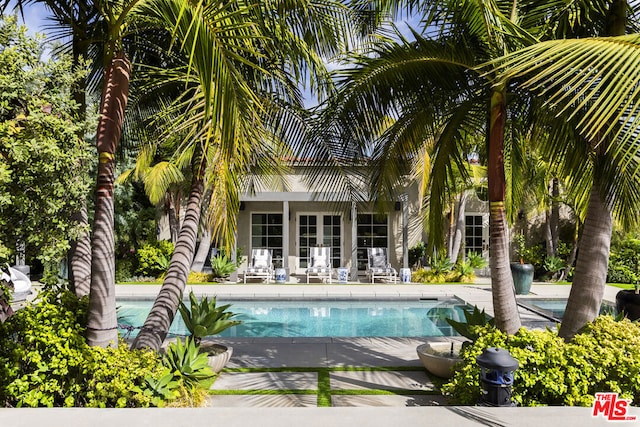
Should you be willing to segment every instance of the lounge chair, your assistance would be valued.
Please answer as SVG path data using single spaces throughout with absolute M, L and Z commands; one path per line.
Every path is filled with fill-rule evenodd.
M 376 278 L 379 279 L 385 279 L 397 284 L 397 271 L 392 267 L 388 261 L 386 248 L 367 248 L 367 253 L 368 253 L 366 274 L 370 279 L 371 283 L 374 283 Z
M 266 279 L 267 283 L 273 279 L 274 271 L 272 260 L 272 254 L 270 250 L 264 249 L 253 249 L 250 264 L 245 271 L 244 276 L 244 283 L 246 283 L 248 278 L 261 278 Z
M 332 283 L 332 269 L 330 253 L 330 247 L 312 247 L 311 249 L 309 266 L 306 270 L 307 282 L 308 284 L 311 276 L 317 277 L 324 281 L 324 280 L 328 279 L 328 283 Z

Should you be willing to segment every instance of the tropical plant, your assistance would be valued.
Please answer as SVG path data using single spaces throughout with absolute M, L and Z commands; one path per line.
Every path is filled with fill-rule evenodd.
M 179 391 L 181 383 L 171 371 L 168 367 L 164 374 L 158 378 L 148 377 L 145 379 L 148 386 L 148 390 L 145 390 L 145 394 L 152 396 L 152 402 L 155 406 L 162 407 L 166 401 L 171 401 L 176 399 L 180 395 Z
M 453 269 L 458 276 L 458 281 L 465 283 L 472 283 L 475 278 L 475 272 L 472 266 L 470 261 L 465 260 L 459 262 L 455 265 Z
M 196 388 L 200 382 L 210 378 L 215 375 L 208 364 L 208 358 L 206 354 L 200 352 L 198 346 L 193 338 L 187 337 L 184 343 L 178 337 L 174 342 L 170 343 L 163 358 L 163 362 L 171 371 L 174 377 L 183 381 L 185 385 L 192 388 Z
M 133 346 L 159 349 L 180 304 L 176 297 L 184 288 L 195 247 L 206 188 L 207 196 L 204 218 L 217 239 L 229 245 L 235 240 L 235 221 L 239 208 L 240 189 L 251 170 L 277 174 L 282 170 L 279 161 L 291 151 L 282 140 L 288 129 L 296 129 L 300 122 L 294 113 L 299 104 L 293 84 L 303 70 L 310 70 L 314 83 L 326 82 L 325 67 L 319 60 L 319 54 L 332 54 L 342 47 L 343 37 L 352 24 L 350 10 L 338 2 L 306 3 L 290 2 L 275 8 L 259 0 L 250 5 L 221 2 L 208 3 L 194 7 L 189 3 L 167 6 L 163 0 L 145 2 L 144 10 L 148 18 L 173 23 L 167 26 L 178 39 L 189 61 L 184 67 L 170 70 L 170 76 L 185 85 L 185 91 L 168 107 L 165 123 L 172 124 L 162 135 L 166 141 L 175 141 L 177 149 L 171 163 L 163 163 L 164 169 L 171 171 L 165 183 L 172 183 L 180 166 L 188 165 L 191 172 L 191 186 L 183 223 L 165 281 L 141 332 Z M 294 141 L 298 136 L 294 130 L 289 137 Z M 193 20 L 206 24 L 198 26 L 192 25 Z M 316 35 L 311 38 L 305 36 L 311 33 Z
M 565 269 L 566 265 L 562 258 L 555 256 L 545 257 L 544 266 L 545 270 L 552 275 L 552 280 L 557 280 L 557 273 Z
M 518 259 L 521 264 L 525 264 L 526 246 L 526 241 L 525 237 L 523 233 L 519 233 L 514 236 L 512 240 L 515 246 L 514 250 Z
M 211 257 L 211 263 L 212 273 L 215 278 L 222 278 L 227 277 L 237 269 L 236 263 L 235 263 L 230 260 L 223 254 L 215 254 L 217 256 Z
M 477 269 L 482 269 L 486 267 L 488 263 L 486 259 L 482 256 L 482 254 L 475 252 L 467 252 L 466 257 L 470 264 L 472 268 Z
M 179 310 L 186 327 L 196 345 L 200 344 L 202 338 L 208 336 L 217 334 L 231 327 L 241 324 L 241 321 L 231 319 L 237 315 L 229 311 L 230 304 L 226 304 L 216 308 L 216 299 L 215 295 L 210 301 L 205 295 L 199 302 L 192 290 L 189 295 L 190 305 L 190 309 L 180 300 Z
M 474 305 L 473 310 L 463 309 L 465 320 L 465 322 L 459 322 L 450 318 L 445 319 L 448 324 L 453 327 L 456 332 L 474 342 L 479 336 L 482 327 L 486 329 L 487 326 L 494 327 L 494 319 L 487 315 L 484 310 L 480 311 L 478 307 Z

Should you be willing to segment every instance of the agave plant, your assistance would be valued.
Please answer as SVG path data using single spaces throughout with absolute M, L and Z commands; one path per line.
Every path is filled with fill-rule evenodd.
M 475 327 L 488 325 L 495 326 L 494 319 L 487 315 L 484 310 L 480 311 L 478 307 L 474 305 L 473 310 L 464 309 L 465 322 L 459 322 L 449 318 L 445 319 L 454 329 L 456 332 L 474 342 L 478 338 L 478 334 L 475 330 Z
M 202 338 L 211 335 L 217 334 L 231 327 L 241 324 L 242 322 L 238 320 L 230 320 L 238 314 L 226 310 L 232 305 L 227 304 L 217 307 L 216 297 L 215 296 L 210 300 L 205 296 L 199 302 L 192 290 L 189 295 L 190 305 L 190 309 L 181 301 L 179 306 L 179 310 L 186 326 L 194 340 L 195 344 L 199 344 Z
M 219 278 L 223 278 L 229 276 L 232 272 L 236 270 L 237 266 L 234 262 L 228 259 L 226 255 L 217 254 L 217 255 L 211 258 L 211 264 L 212 270 L 214 277 Z
M 201 381 L 211 378 L 214 374 L 208 363 L 208 358 L 206 354 L 200 353 L 198 345 L 193 338 L 187 337 L 184 344 L 180 338 L 177 339 L 168 346 L 163 361 L 164 365 L 168 367 L 173 374 L 174 378 L 181 378 L 186 386 L 195 386 Z

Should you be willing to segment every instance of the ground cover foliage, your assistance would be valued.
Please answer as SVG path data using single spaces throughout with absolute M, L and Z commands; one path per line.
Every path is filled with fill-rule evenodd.
M 88 304 L 87 298 L 79 299 L 70 291 L 59 289 L 51 289 L 42 293 L 37 303 L 22 309 L 0 326 L 0 406 L 7 407 L 73 406 L 78 407 L 140 407 L 174 405 L 179 406 L 192 406 L 202 404 L 206 393 L 196 384 L 183 379 L 187 376 L 179 369 L 170 369 L 166 358 L 156 352 L 145 350 L 130 350 L 125 342 L 121 342 L 118 348 L 102 348 L 89 346 L 83 336 Z M 174 353 L 174 360 L 183 356 L 178 348 Z
M 476 404 L 481 394 L 479 379 L 479 368 L 475 359 L 488 347 L 497 347 L 507 349 L 520 365 L 515 372 L 513 387 L 513 400 L 520 406 L 556 405 L 591 406 L 596 392 L 616 392 L 623 398 L 631 399 L 634 406 L 640 404 L 640 324 L 625 319 L 618 321 L 610 315 L 602 315 L 588 325 L 569 342 L 565 342 L 554 330 L 529 330 L 523 327 L 514 335 L 509 336 L 491 326 L 478 326 L 476 330 L 478 337 L 472 344 L 464 347 L 461 353 L 462 361 L 451 380 L 442 386 L 442 390 L 452 404 Z

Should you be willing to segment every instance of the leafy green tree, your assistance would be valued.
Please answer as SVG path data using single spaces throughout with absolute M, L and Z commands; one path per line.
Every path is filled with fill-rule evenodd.
M 87 127 L 77 117 L 78 104 L 72 98 L 72 90 L 84 76 L 83 71 L 74 70 L 70 56 L 55 55 L 45 61 L 43 53 L 47 47 L 42 39 L 28 36 L 24 27 L 18 27 L 13 16 L 0 19 L 0 201 L 0 259 L 7 262 L 9 254 L 15 254 L 16 243 L 25 242 L 28 255 L 32 259 L 37 258 L 46 266 L 57 268 L 58 264 L 64 257 L 72 239 L 85 231 L 69 218 L 79 207 L 90 185 L 88 170 L 84 166 L 92 154 L 88 144 L 76 135 Z

